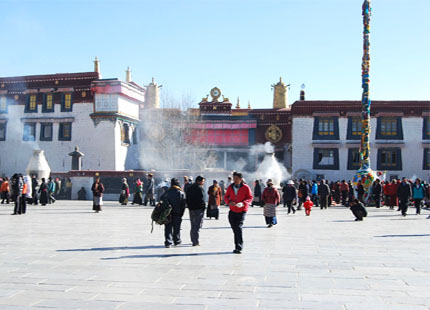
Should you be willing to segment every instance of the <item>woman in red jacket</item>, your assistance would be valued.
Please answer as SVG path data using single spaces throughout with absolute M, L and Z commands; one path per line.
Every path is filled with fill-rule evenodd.
M 271 179 L 268 179 L 267 183 L 267 187 L 263 190 L 262 200 L 264 204 L 264 214 L 268 228 L 271 228 L 272 226 L 277 224 L 276 211 L 276 207 L 279 205 L 280 201 L 280 197 L 279 193 L 277 189 L 273 187 L 273 183 Z
M 232 252 L 236 254 L 241 254 L 243 247 L 243 242 L 242 229 L 246 213 L 249 207 L 253 200 L 253 196 L 250 187 L 243 182 L 242 174 L 236 171 L 233 175 L 233 182 L 227 189 L 224 199 L 225 203 L 230 207 L 229 217 L 229 221 L 234 234 L 235 250 Z

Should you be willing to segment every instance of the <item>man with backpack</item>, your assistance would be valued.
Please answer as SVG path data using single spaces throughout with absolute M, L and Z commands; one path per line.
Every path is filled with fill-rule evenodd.
M 186 199 L 190 214 L 191 229 L 190 234 L 193 247 L 194 246 L 199 246 L 199 231 L 203 224 L 204 213 L 206 208 L 205 197 L 205 191 L 203 187 L 206 179 L 201 176 L 197 176 L 195 182 L 188 189 L 186 193 Z
M 175 246 L 181 244 L 181 238 L 180 234 L 182 219 L 185 210 L 186 204 L 185 195 L 180 186 L 179 180 L 175 178 L 171 178 L 171 187 L 160 197 L 160 201 L 167 203 L 171 206 L 170 220 L 165 225 L 165 247 L 170 248 L 174 244 Z

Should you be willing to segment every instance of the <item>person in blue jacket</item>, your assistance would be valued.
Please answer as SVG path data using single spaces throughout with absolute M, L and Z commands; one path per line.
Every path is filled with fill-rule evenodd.
M 419 215 L 421 210 L 421 201 L 424 199 L 425 195 L 425 190 L 424 186 L 419 178 L 417 178 L 413 186 L 412 187 L 412 199 L 413 199 L 416 210 L 416 214 Z

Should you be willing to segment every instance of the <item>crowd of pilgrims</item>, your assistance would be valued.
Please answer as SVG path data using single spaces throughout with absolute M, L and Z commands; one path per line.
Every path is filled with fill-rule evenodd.
M 171 206 L 172 211 L 165 225 L 165 247 L 181 244 L 180 228 L 185 209 L 189 209 L 191 226 L 190 235 L 193 246 L 199 246 L 199 231 L 202 226 L 205 213 L 207 218 L 219 219 L 219 206 L 226 205 L 230 209 L 228 217 L 234 235 L 235 253 L 240 254 L 243 248 L 242 228 L 248 208 L 256 206 L 264 208 L 263 213 L 267 227 L 272 227 L 277 224 L 276 209 L 282 204 L 289 214 L 304 209 L 306 216 L 310 216 L 313 207 L 319 207 L 323 210 L 333 205 L 342 205 L 351 209 L 356 221 L 362 221 L 367 215 L 366 206 L 372 205 L 378 208 L 386 206 L 393 210 L 401 211 L 402 217 L 407 215 L 409 205 L 413 204 L 417 215 L 421 214 L 421 209 L 430 207 L 430 185 L 418 178 L 414 181 L 405 178 L 401 180 L 383 181 L 376 179 L 367 191 L 360 181 L 355 185 L 346 180 L 331 182 L 324 180 L 317 181 L 295 180 L 288 180 L 275 187 L 273 180 L 256 180 L 251 184 L 247 184 L 241 173 L 235 172 L 225 180 L 214 180 L 208 188 L 204 177 L 198 176 L 194 182 L 193 177 L 184 176 L 181 183 L 177 178 L 165 179 L 157 183 L 151 173 L 142 179 L 136 178 L 129 186 L 127 178 L 123 178 L 119 195 L 119 204 L 148 205 L 154 207 L 163 200 Z M 63 180 L 51 178 L 39 180 L 34 176 L 15 174 L 10 178 L 5 177 L 0 179 L 1 204 L 14 202 L 14 215 L 25 214 L 28 204 L 43 205 L 53 203 L 58 199 L 70 199 L 72 186 L 71 179 Z M 98 214 L 102 209 L 105 187 L 98 176 L 90 189 L 93 195 L 93 210 Z M 78 192 L 78 199 L 86 200 L 86 190 L 82 187 Z
M 0 178 L 0 190 L 1 204 L 5 204 L 14 203 L 14 211 L 11 215 L 21 215 L 26 213 L 27 205 L 37 205 L 39 204 L 43 206 L 54 203 L 58 199 L 71 199 L 71 192 L 72 184 L 70 179 L 62 180 L 59 178 L 48 178 L 47 181 L 44 177 L 39 181 L 35 175 L 32 176 L 19 174 L 14 174 L 11 178 L 5 177 Z
M 281 187 L 275 190 L 271 178 L 265 182 L 256 179 L 250 186 L 253 193 L 253 200 L 250 207 L 257 206 L 264 207 L 264 215 L 266 219 L 266 224 L 270 227 L 277 224 L 276 213 L 276 207 L 281 204 L 286 208 L 288 214 L 304 209 L 307 216 L 311 214 L 312 207 L 319 207 L 325 209 L 332 205 L 341 205 L 351 208 L 357 220 L 362 220 L 367 214 L 365 207 L 372 204 L 377 208 L 387 206 L 391 209 L 398 208 L 402 215 L 406 217 L 409 204 L 414 203 L 416 214 L 420 214 L 422 206 L 430 204 L 430 188 L 427 183 L 418 178 L 414 181 L 403 178 L 403 180 L 381 181 L 377 178 L 370 187 L 367 195 L 364 186 L 360 181 L 354 186 L 351 181 L 346 180 L 329 182 L 326 180 L 314 181 L 307 181 L 302 179 L 291 180 L 281 183 Z M 127 179 L 123 177 L 121 192 L 119 196 L 119 202 L 123 205 L 131 204 L 155 206 L 162 196 L 171 186 L 170 180 L 167 178 L 156 184 L 152 174 L 148 174 L 143 180 L 136 178 L 130 186 Z M 226 181 L 222 180 L 213 180 L 213 184 L 204 191 L 205 199 L 207 203 L 207 217 L 218 219 L 219 207 L 225 203 L 224 198 L 227 189 L 233 182 L 232 177 L 228 177 Z M 97 201 L 94 202 L 94 210 L 98 213 L 101 209 L 101 198 L 104 188 L 98 179 L 93 186 L 93 193 Z M 180 189 L 186 194 L 188 189 L 193 183 L 193 177 L 184 176 Z M 94 191 L 96 187 L 99 191 Z
M 228 177 L 226 181 L 222 180 L 213 180 L 208 189 L 205 185 L 205 178 L 198 176 L 194 183 L 192 177 L 185 176 L 182 182 L 175 178 L 162 180 L 157 185 L 151 173 L 144 179 L 135 179 L 130 186 L 127 179 L 123 177 L 119 201 L 120 205 L 134 204 L 155 206 L 158 201 L 167 201 L 172 207 L 172 213 L 168 222 L 164 224 L 165 232 L 165 247 L 181 244 L 180 228 L 185 209 L 189 209 L 191 227 L 190 235 L 193 246 L 199 246 L 199 231 L 202 226 L 205 210 L 206 217 L 218 219 L 220 206 L 227 205 L 230 209 L 228 217 L 234 236 L 235 248 L 234 253 L 241 254 L 243 247 L 242 228 L 248 208 L 256 206 L 264 208 L 263 214 L 268 228 L 272 227 L 277 224 L 276 209 L 280 205 L 287 209 L 288 214 L 304 209 L 306 216 L 310 216 L 313 207 L 319 207 L 324 210 L 333 205 L 342 205 L 351 209 L 356 221 L 362 221 L 367 215 L 366 206 L 373 205 L 377 208 L 386 206 L 393 210 L 397 207 L 403 216 L 407 216 L 407 211 L 410 203 L 415 204 L 416 214 L 420 214 L 422 208 L 430 205 L 430 188 L 427 183 L 417 178 L 414 182 L 405 178 L 388 182 L 377 179 L 372 184 L 367 193 L 364 186 L 360 181 L 355 185 L 348 181 L 329 182 L 325 180 L 316 181 L 296 180 L 291 180 L 281 183 L 280 188 L 276 187 L 270 178 L 265 182 L 257 179 L 249 186 L 240 173 L 234 172 L 232 177 Z M 104 187 L 99 178 L 94 182 L 92 190 L 94 195 L 93 209 L 98 213 L 101 209 Z

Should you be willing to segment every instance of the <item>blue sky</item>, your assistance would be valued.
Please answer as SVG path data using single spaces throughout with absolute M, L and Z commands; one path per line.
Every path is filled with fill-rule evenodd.
M 0 25 L 2 42 L 0 49 L 0 76 L 9 76 L 69 72 L 93 71 L 92 59 L 97 55 L 101 61 L 102 77 L 117 77 L 124 79 L 127 66 L 132 69 L 134 82 L 147 85 L 154 76 L 171 97 L 191 96 L 197 104 L 215 85 L 234 103 L 239 95 L 244 107 L 250 99 L 253 108 L 269 108 L 272 104 L 271 84 L 276 83 L 280 76 L 290 85 L 289 104 L 298 99 L 301 83 L 306 84 L 307 100 L 361 100 L 362 23 L 361 10 L 362 0 L 211 0 L 103 1 L 0 1 Z M 371 99 L 376 100 L 430 100 L 430 0 L 374 0 L 371 27 Z

